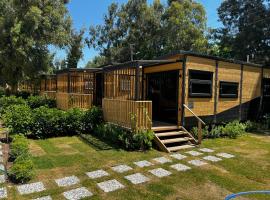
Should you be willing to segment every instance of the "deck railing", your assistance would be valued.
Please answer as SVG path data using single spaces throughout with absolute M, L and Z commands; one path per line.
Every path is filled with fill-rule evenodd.
M 91 108 L 93 102 L 93 98 L 92 94 L 85 94 L 69 93 L 65 93 L 57 92 L 56 94 L 56 98 L 57 106 L 59 109 L 66 110 L 73 108 L 76 108 L 87 109 Z
M 43 91 L 41 95 L 44 96 L 45 96 L 52 99 L 56 99 L 56 91 L 44 91 L 44 93 Z
M 102 105 L 104 117 L 105 121 L 110 122 L 129 129 L 144 130 L 150 130 L 152 127 L 152 101 L 133 101 L 129 100 L 111 99 L 104 98 L 102 101 Z

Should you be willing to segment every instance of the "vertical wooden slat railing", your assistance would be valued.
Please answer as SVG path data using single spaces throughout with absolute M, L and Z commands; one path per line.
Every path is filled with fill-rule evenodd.
M 57 92 L 56 95 L 57 108 L 64 110 L 69 110 L 67 109 L 75 108 L 88 109 L 92 107 L 93 102 L 93 98 L 92 94 L 83 94 L 69 93 L 65 93 Z
M 110 122 L 129 129 L 144 130 L 150 130 L 152 127 L 152 101 L 134 101 L 128 100 L 114 99 L 110 99 L 104 98 L 102 102 L 102 105 L 104 117 L 105 121 Z
M 56 99 L 56 91 L 44 91 L 44 93 L 43 91 L 41 95 L 52 99 Z

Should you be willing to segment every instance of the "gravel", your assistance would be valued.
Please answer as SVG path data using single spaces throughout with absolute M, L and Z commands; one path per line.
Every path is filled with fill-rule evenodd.
M 140 173 L 138 173 L 134 174 L 127 176 L 123 177 L 128 180 L 133 184 L 140 184 L 151 180 L 149 178 L 145 176 Z
M 107 193 L 110 192 L 124 188 L 125 186 L 121 184 L 121 183 L 114 179 L 112 180 L 111 180 L 103 182 L 97 184 L 100 189 Z
M 43 196 L 45 197 L 40 197 L 32 200 L 52 200 L 51 196 Z
M 129 166 L 127 165 L 120 165 L 112 167 L 112 170 L 119 173 L 123 173 L 131 170 L 133 169 Z
M 193 156 L 198 156 L 202 155 L 202 153 L 195 151 L 189 151 L 185 153 L 192 155 Z
M 97 171 L 87 172 L 86 174 L 89 178 L 94 179 L 100 178 L 105 176 L 109 176 L 109 173 L 105 172 L 107 171 L 101 170 L 95 170 Z
M 26 184 L 18 186 L 17 187 L 18 190 L 21 195 L 34 193 L 36 192 L 40 192 L 45 190 L 44 184 L 41 182 L 35 182 L 37 183 Z
M 207 148 L 202 148 L 198 150 L 202 151 L 200 152 L 210 153 L 214 152 L 214 150 Z
M 158 177 L 159 177 L 159 178 L 168 176 L 172 174 L 171 172 L 166 170 L 162 168 L 158 168 L 156 169 L 150 170 L 149 172 Z
M 171 162 L 173 161 L 169 159 L 164 157 L 160 157 L 152 159 L 157 162 L 162 164 Z
M 206 162 L 199 160 L 192 160 L 187 163 L 189 163 L 195 166 L 202 166 L 208 164 Z
M 55 181 L 59 187 L 64 187 L 74 185 L 79 183 L 80 181 L 78 177 L 74 176 L 68 176 L 70 177 L 65 177 L 60 179 L 56 179 Z
M 134 162 L 134 164 L 141 168 L 150 166 L 154 165 L 150 162 L 145 160 L 142 161 Z
M 235 156 L 231 154 L 225 153 L 220 153 L 216 154 L 217 156 L 225 158 L 234 158 Z
M 7 198 L 7 190 L 4 186 L 3 188 L 0 188 L 0 199 Z
M 63 195 L 66 199 L 71 200 L 80 200 L 80 199 L 92 196 L 94 195 L 88 190 L 84 187 L 80 187 L 82 188 L 79 188 L 67 191 L 63 193 Z
M 206 160 L 214 162 L 222 161 L 222 159 L 215 156 L 207 156 L 202 158 L 205 160 Z
M 192 169 L 190 167 L 182 164 L 174 164 L 176 165 L 171 165 L 170 167 L 178 171 L 186 171 Z
M 181 160 L 187 157 L 187 156 L 177 153 L 175 154 L 171 154 L 170 156 L 176 159 Z

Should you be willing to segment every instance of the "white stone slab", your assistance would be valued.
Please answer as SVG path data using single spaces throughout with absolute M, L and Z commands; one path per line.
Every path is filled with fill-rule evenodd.
M 185 165 L 178 163 L 180 164 L 171 165 L 170 167 L 178 171 L 186 171 L 191 169 L 191 167 Z
M 0 188 L 0 199 L 7 198 L 7 191 L 6 187 L 2 187 L 4 188 Z
M 217 156 L 225 158 L 234 158 L 235 156 L 231 154 L 225 153 L 220 153 L 216 154 Z
M 200 152 L 210 153 L 214 152 L 214 150 L 207 148 L 202 148 L 198 150 L 202 151 Z
M 168 176 L 172 174 L 171 172 L 166 170 L 162 168 L 156 168 L 158 169 L 149 170 L 149 172 L 158 177 L 159 177 L 159 178 Z
M 171 154 L 170 156 L 176 159 L 181 160 L 186 158 L 187 156 L 177 153 L 175 154 Z
M 123 177 L 128 180 L 133 184 L 140 184 L 151 180 L 149 178 L 145 176 L 140 173 L 137 173 L 135 174 L 130 175 Z
M 151 166 L 154 164 L 148 161 L 144 160 L 142 161 L 134 162 L 134 164 L 141 168 Z
M 102 177 L 109 176 L 109 173 L 105 172 L 107 171 L 101 170 L 95 170 L 97 171 L 88 172 L 86 173 L 89 178 L 94 179 L 101 178 Z
M 18 190 L 21 195 L 34 193 L 36 192 L 40 192 L 45 190 L 44 184 L 41 182 L 35 182 L 37 183 L 26 184 L 18 186 L 17 187 Z
M 212 161 L 213 162 L 217 162 L 222 161 L 222 159 L 215 156 L 207 156 L 202 158 L 205 160 Z
M 123 173 L 131 170 L 133 169 L 129 166 L 127 165 L 120 165 L 112 167 L 112 170 L 119 173 Z
M 66 199 L 71 200 L 78 200 L 88 197 L 93 196 L 93 194 L 87 189 L 84 187 L 80 187 L 82 188 L 79 188 L 67 191 L 63 193 L 63 195 Z
M 60 179 L 56 179 L 55 181 L 59 187 L 64 187 L 74 185 L 79 183 L 80 181 L 78 177 L 74 176 L 68 176 L 70 177 L 65 177 Z
M 52 200 L 51 196 L 43 196 L 45 197 L 40 197 L 32 200 Z
M 193 156 L 198 156 L 202 155 L 202 153 L 197 151 L 189 151 L 185 153 L 192 155 Z
M 207 164 L 209 164 L 205 162 L 200 160 L 192 160 L 187 162 L 195 166 L 202 166 Z
M 97 184 L 100 189 L 107 193 L 110 192 L 124 188 L 125 186 L 121 184 L 121 183 L 114 179 L 112 180 L 111 180 L 103 182 Z
M 0 175 L 0 183 L 5 183 L 6 181 L 5 175 Z
M 164 157 L 160 157 L 152 159 L 157 162 L 162 164 L 171 162 L 173 161 L 169 159 Z

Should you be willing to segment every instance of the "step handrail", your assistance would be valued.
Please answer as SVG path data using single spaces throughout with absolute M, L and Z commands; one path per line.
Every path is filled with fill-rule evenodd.
M 207 124 L 199 117 L 197 117 L 199 116 L 195 114 L 187 105 L 183 104 L 184 108 L 186 108 L 198 121 L 198 144 L 201 144 L 202 140 L 202 125 L 206 126 L 205 125 Z

